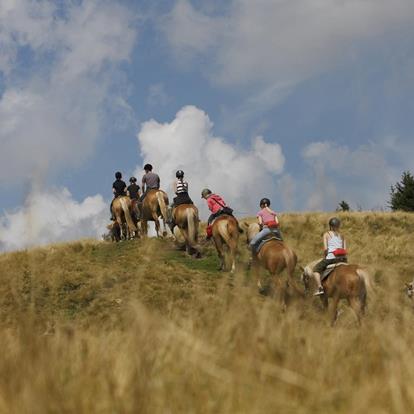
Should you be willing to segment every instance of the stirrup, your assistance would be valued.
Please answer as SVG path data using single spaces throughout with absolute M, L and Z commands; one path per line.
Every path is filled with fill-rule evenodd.
M 317 296 L 324 295 L 325 293 L 323 287 L 319 287 L 318 290 L 312 295 Z

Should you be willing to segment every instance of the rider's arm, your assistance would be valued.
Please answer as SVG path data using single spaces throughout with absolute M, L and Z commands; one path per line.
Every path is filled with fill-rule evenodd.
M 262 216 L 258 215 L 257 217 L 259 226 L 261 230 L 263 227 L 263 220 Z
M 173 183 L 173 191 L 176 195 L 177 193 L 177 183 L 175 180 Z
M 324 252 L 325 256 L 327 255 L 328 251 L 328 237 L 329 237 L 328 233 L 325 233 L 323 237 Z
M 347 244 L 345 238 L 342 238 L 343 242 L 343 249 L 347 249 Z
M 146 186 L 146 181 L 145 174 L 142 178 L 142 191 L 145 192 Z

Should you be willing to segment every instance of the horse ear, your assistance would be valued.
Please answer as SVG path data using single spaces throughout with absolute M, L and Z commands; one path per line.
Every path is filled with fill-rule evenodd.
M 248 223 L 244 222 L 241 222 L 241 227 L 245 230 L 247 230 L 249 227 Z
M 407 288 L 411 288 L 411 284 L 409 283 L 405 283 L 405 285 Z
M 299 265 L 299 267 L 303 273 L 305 270 L 305 268 L 303 266 Z

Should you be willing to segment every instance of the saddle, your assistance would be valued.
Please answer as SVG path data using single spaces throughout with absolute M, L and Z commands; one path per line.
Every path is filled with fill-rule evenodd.
M 349 264 L 345 262 L 337 262 L 339 263 L 334 263 L 327 266 L 327 267 L 324 271 L 321 276 L 321 281 L 325 280 L 333 271 L 336 267 L 341 266 L 348 266 Z
M 265 238 L 261 240 L 258 246 L 256 251 L 259 253 L 262 247 L 268 242 L 272 240 L 280 241 L 283 242 L 283 239 L 275 233 L 265 236 Z

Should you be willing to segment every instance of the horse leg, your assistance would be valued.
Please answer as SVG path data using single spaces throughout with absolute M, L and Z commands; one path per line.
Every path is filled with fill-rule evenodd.
M 148 231 L 148 224 L 147 220 L 142 219 L 141 223 L 141 227 L 142 235 L 143 237 L 147 237 Z
M 337 294 L 335 294 L 332 301 L 332 305 L 331 324 L 332 328 L 334 326 L 337 320 L 338 314 L 338 309 L 337 311 L 339 300 L 339 295 Z
M 233 239 L 229 240 L 229 248 L 231 260 L 231 273 L 234 273 L 235 271 L 235 264 L 237 249 L 237 244 L 236 244 Z
M 155 212 L 153 212 L 152 215 L 152 217 L 155 223 L 155 225 L 157 237 L 160 237 L 160 224 L 157 213 Z
M 359 298 L 355 297 L 351 297 L 350 299 L 349 297 L 349 303 L 356 316 L 358 325 L 360 326 L 361 324 L 361 317 L 362 307 Z
M 214 238 L 214 243 L 219 257 L 220 263 L 219 271 L 223 271 L 225 267 L 224 258 L 223 251 L 222 253 L 223 247 L 223 243 L 221 239 L 222 238 Z

